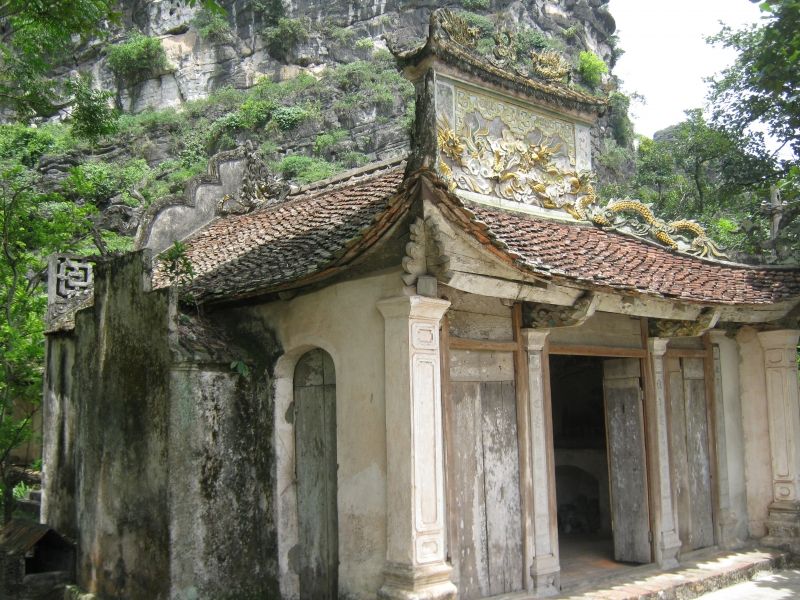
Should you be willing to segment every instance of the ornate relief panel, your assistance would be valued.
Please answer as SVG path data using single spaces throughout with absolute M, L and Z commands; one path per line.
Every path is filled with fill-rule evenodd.
M 697 222 L 684 219 L 668 222 L 657 217 L 647 204 L 627 198 L 613 200 L 602 206 L 593 186 L 590 128 L 585 124 L 546 114 L 516 103 L 513 99 L 495 96 L 466 84 L 438 75 L 436 82 L 436 109 L 438 154 L 437 165 L 439 173 L 453 190 L 470 194 L 470 199 L 533 212 L 545 210 L 551 214 L 591 222 L 597 226 L 654 241 L 675 251 L 711 258 L 727 258 Z
M 592 185 L 589 131 L 588 127 L 546 115 L 445 79 L 437 80 L 437 118 L 440 172 L 454 189 L 496 197 L 523 205 L 562 210 L 576 218 L 584 218 L 586 209 L 597 200 Z

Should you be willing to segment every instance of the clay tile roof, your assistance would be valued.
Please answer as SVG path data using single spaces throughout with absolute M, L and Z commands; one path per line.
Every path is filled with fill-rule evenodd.
M 693 302 L 727 304 L 767 304 L 800 297 L 800 268 L 753 267 L 729 263 L 720 263 L 675 253 L 663 247 L 625 235 L 596 228 L 592 226 L 560 222 L 471 203 L 460 208 L 472 216 L 473 226 L 480 230 L 475 237 L 491 238 L 493 246 L 500 248 L 516 265 L 534 272 L 579 283 Z
M 376 164 L 302 189 L 282 202 L 245 214 L 218 218 L 186 241 L 187 255 L 196 271 L 191 292 L 201 301 L 245 296 L 259 291 L 280 289 L 283 285 L 317 275 L 354 257 L 375 242 L 403 211 L 400 204 L 390 202 L 403 180 L 404 164 L 401 160 Z M 156 265 L 154 281 L 158 288 L 169 283 L 161 265 Z

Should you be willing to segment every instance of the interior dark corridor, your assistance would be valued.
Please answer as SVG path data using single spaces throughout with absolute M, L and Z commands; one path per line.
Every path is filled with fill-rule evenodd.
M 610 503 L 605 414 L 603 392 L 603 366 L 601 357 L 552 355 L 550 359 L 550 369 L 558 527 L 562 585 L 568 587 L 572 578 L 581 579 L 586 577 L 587 571 L 623 568 L 623 564 L 614 562 Z

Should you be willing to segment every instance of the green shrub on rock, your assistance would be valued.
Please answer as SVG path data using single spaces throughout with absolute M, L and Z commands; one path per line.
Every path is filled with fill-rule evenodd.
M 225 16 L 215 11 L 204 8 L 198 12 L 193 21 L 194 28 L 196 28 L 201 39 L 208 40 L 215 43 L 228 43 L 232 41 L 233 37 L 230 24 Z
M 298 155 L 289 155 L 274 166 L 286 179 L 294 179 L 302 183 L 309 183 L 330 177 L 340 170 L 338 165 L 321 159 Z
M 490 0 L 463 0 L 462 4 L 465 9 L 470 10 L 488 10 L 490 6 Z
M 138 32 L 133 32 L 127 41 L 109 47 L 107 54 L 109 67 L 119 80 L 129 85 L 133 85 L 155 76 L 167 70 L 168 66 L 167 58 L 160 39 L 143 35 Z
M 285 61 L 297 45 L 307 40 L 309 35 L 309 32 L 303 20 L 284 17 L 280 17 L 274 26 L 267 27 L 263 32 L 263 37 L 270 55 L 279 60 Z
M 311 117 L 311 112 L 302 106 L 281 106 L 275 110 L 272 115 L 272 119 L 278 126 L 282 130 L 287 131 L 295 128 L 301 123 Z
M 594 53 L 589 51 L 581 51 L 579 55 L 578 73 L 585 84 L 592 88 L 596 88 L 600 84 L 603 74 L 607 73 L 608 69 L 604 61 Z

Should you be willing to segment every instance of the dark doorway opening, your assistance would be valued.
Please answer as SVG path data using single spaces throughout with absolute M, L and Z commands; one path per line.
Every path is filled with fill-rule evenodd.
M 583 575 L 587 567 L 596 567 L 600 564 L 613 565 L 613 547 L 608 482 L 608 466 L 603 389 L 602 359 L 596 356 L 550 356 L 551 392 L 559 546 L 562 575 L 562 583 L 568 583 L 572 574 Z
M 556 497 L 562 586 L 569 587 L 572 578 L 579 580 L 596 573 L 623 568 L 628 564 L 649 562 L 650 558 L 641 386 L 639 359 L 614 359 L 596 356 L 568 356 L 552 355 L 550 359 L 550 370 Z

